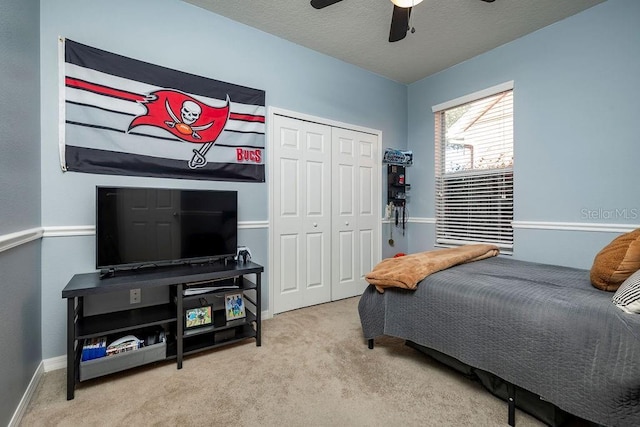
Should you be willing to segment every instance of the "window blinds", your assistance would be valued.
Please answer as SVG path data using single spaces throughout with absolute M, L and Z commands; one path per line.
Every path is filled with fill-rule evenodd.
M 513 245 L 513 91 L 509 89 L 475 100 L 452 106 L 435 112 L 436 204 L 436 244 L 440 246 L 454 246 L 473 243 L 491 243 L 500 247 L 502 253 L 511 253 Z

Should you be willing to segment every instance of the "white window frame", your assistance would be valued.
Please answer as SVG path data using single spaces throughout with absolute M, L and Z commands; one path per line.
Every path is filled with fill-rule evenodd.
M 444 173 L 445 156 L 442 135 L 435 135 L 435 187 L 436 219 L 435 246 L 444 247 L 452 247 L 474 243 L 489 243 L 497 245 L 503 254 L 513 254 L 513 166 L 509 167 L 484 170 L 470 170 L 462 172 Z M 482 225 L 483 219 L 471 219 L 465 227 L 468 231 L 460 233 L 458 220 L 447 221 L 444 212 L 452 203 L 453 197 L 447 199 L 442 197 L 445 186 L 455 186 L 467 179 L 469 187 L 480 186 L 486 189 L 486 185 L 491 186 L 491 191 L 500 192 L 506 195 L 507 205 L 511 204 L 511 213 L 505 217 L 498 213 L 494 225 L 487 228 Z M 436 130 L 441 129 L 438 122 L 441 118 L 441 113 L 447 110 L 504 92 L 513 91 L 514 81 L 510 81 L 433 106 L 431 110 L 434 114 L 435 124 L 434 135 Z M 494 182 L 503 178 L 504 187 Z M 490 206 L 490 212 L 496 212 L 496 206 Z M 460 184 L 466 189 L 466 184 Z

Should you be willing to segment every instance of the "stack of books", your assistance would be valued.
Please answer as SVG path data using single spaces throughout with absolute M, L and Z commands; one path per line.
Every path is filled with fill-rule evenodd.
M 106 337 L 99 337 L 99 338 L 86 339 L 82 349 L 81 361 L 85 361 L 103 357 L 106 355 Z

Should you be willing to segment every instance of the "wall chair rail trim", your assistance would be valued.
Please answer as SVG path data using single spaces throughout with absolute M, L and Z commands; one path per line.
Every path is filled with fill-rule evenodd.
M 553 222 L 531 221 L 513 221 L 512 225 L 514 229 L 531 229 L 552 230 L 575 231 L 598 232 L 625 233 L 640 228 L 640 224 L 622 224 L 600 223 L 566 222 Z
M 89 225 L 78 225 L 74 226 L 47 226 L 34 228 L 20 231 L 3 235 L 0 235 L 0 252 L 4 251 L 41 238 L 58 237 L 89 236 L 95 235 L 95 226 Z M 268 228 L 268 221 L 243 221 L 238 223 L 238 229 L 264 229 Z
M 2 235 L 0 235 L 0 252 L 7 250 L 32 241 L 41 238 L 43 234 L 43 228 L 39 227 Z
M 269 221 L 267 220 L 263 220 L 265 221 L 244 221 L 238 222 L 238 229 L 263 229 L 261 228 L 267 229 L 269 225 Z
M 512 225 L 514 229 L 529 229 L 548 230 L 571 231 L 601 232 L 620 233 L 625 233 L 640 228 L 640 224 L 624 224 L 602 223 L 568 222 L 523 221 L 513 221 Z M 408 220 L 409 223 L 426 224 L 436 224 L 435 218 L 423 217 L 415 217 Z M 392 220 L 382 219 L 382 223 L 391 223 Z
M 82 236 L 95 235 L 95 226 L 85 225 L 83 226 L 47 226 L 43 227 L 44 232 L 43 237 L 59 237 Z
M 56 237 L 89 236 L 95 234 L 95 226 L 83 225 L 81 226 L 49 226 L 33 228 L 3 235 L 0 235 L 0 252 L 2 252 L 43 237 Z M 640 224 L 623 224 L 564 222 L 522 221 L 513 221 L 512 225 L 514 229 L 529 229 L 598 232 L 624 233 L 640 228 Z M 268 221 L 244 221 L 238 223 L 238 229 L 264 229 L 268 228 Z M 408 223 L 435 224 L 435 218 L 422 218 L 416 217 L 408 219 Z M 388 219 L 381 222 L 386 223 L 390 222 Z

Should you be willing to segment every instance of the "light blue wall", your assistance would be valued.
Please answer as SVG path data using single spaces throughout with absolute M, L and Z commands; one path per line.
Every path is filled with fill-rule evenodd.
M 434 122 L 431 106 L 510 80 L 514 80 L 515 174 L 515 221 L 587 223 L 640 224 L 640 142 L 637 129 L 640 88 L 640 2 L 633 0 L 609 0 L 604 3 L 409 86 L 408 147 L 414 151 L 411 210 L 414 217 L 434 218 Z M 617 234 L 610 233 L 516 229 L 514 258 L 589 268 L 596 253 Z M 431 249 L 434 241 L 432 224 L 411 224 L 410 249 L 414 251 Z
M 11 233 L 40 226 L 40 182 L 39 161 L 40 157 L 39 100 L 39 59 L 38 55 L 39 13 L 39 5 L 37 0 L 30 0 L 23 2 L 0 2 L 0 117 L 4 118 L 0 123 L 0 212 L 0 235 Z
M 220 80 L 265 90 L 267 105 L 381 130 L 385 141 L 406 141 L 406 87 L 360 69 L 179 1 L 174 0 L 110 1 L 63 0 L 54 2 L 42 2 L 42 27 L 41 31 L 43 135 L 42 159 L 43 179 L 43 224 L 47 226 L 94 224 L 93 193 L 96 184 L 124 184 L 200 188 L 239 188 L 240 221 L 267 219 L 267 184 L 247 184 L 103 176 L 60 172 L 58 151 L 58 61 L 58 36 L 137 59 Z
M 41 44 L 42 92 L 42 221 L 44 226 L 64 226 L 95 225 L 94 189 L 96 185 L 126 185 L 195 188 L 239 189 L 239 221 L 266 221 L 268 217 L 268 184 L 230 183 L 108 176 L 61 172 L 58 155 L 58 87 L 58 36 L 130 57 L 215 79 L 265 90 L 267 105 L 383 131 L 383 145 L 406 141 L 407 87 L 332 58 L 325 56 L 177 0 L 102 1 L 61 0 L 53 2 L 42 2 Z M 65 307 L 60 291 L 74 274 L 94 270 L 94 236 L 75 237 L 48 237 L 44 238 L 42 286 L 46 302 L 43 308 L 43 357 L 48 358 L 65 354 Z M 256 261 L 265 265 L 268 261 L 266 229 L 240 230 L 240 243 L 250 247 Z M 264 274 L 263 295 L 268 309 L 268 282 Z
M 58 35 L 119 54 L 221 80 L 266 90 L 267 105 L 381 130 L 384 146 L 402 147 L 407 140 L 416 162 L 406 173 L 411 186 L 409 217 L 424 221 L 410 224 L 405 239 L 394 229 L 395 248 L 388 247 L 388 224 L 382 231 L 384 257 L 409 247 L 410 252 L 432 248 L 433 239 L 433 179 L 433 128 L 432 105 L 509 80 L 515 80 L 516 184 L 516 221 L 583 222 L 582 209 L 640 209 L 637 162 L 639 146 L 632 126 L 640 72 L 638 20 L 640 1 L 612 0 L 407 87 L 176 0 L 107 1 L 62 0 L 42 3 L 41 39 L 42 223 L 46 226 L 94 225 L 94 185 L 129 185 L 195 188 L 231 188 L 240 190 L 240 221 L 264 221 L 268 219 L 267 184 L 228 183 L 106 176 L 60 172 L 57 136 L 57 43 Z M 43 334 L 43 359 L 64 354 L 64 303 L 59 293 L 74 273 L 93 270 L 94 237 L 45 237 L 42 250 Z M 588 268 L 594 254 L 615 234 L 517 229 L 515 257 Z M 251 247 L 256 261 L 267 264 L 267 230 L 240 230 L 241 241 Z M 640 223 L 639 219 L 618 218 L 603 222 Z M 269 295 L 266 279 L 263 295 Z
M 39 71 L 39 0 L 25 0 L 18 2 L 0 2 L 0 79 L 0 116 L 4 118 L 0 123 L 0 219 L 0 236 L 40 227 L 40 184 Z M 24 393 L 42 358 L 41 344 L 40 241 L 33 241 L 0 252 L 0 356 L 0 425 L 8 425 Z

